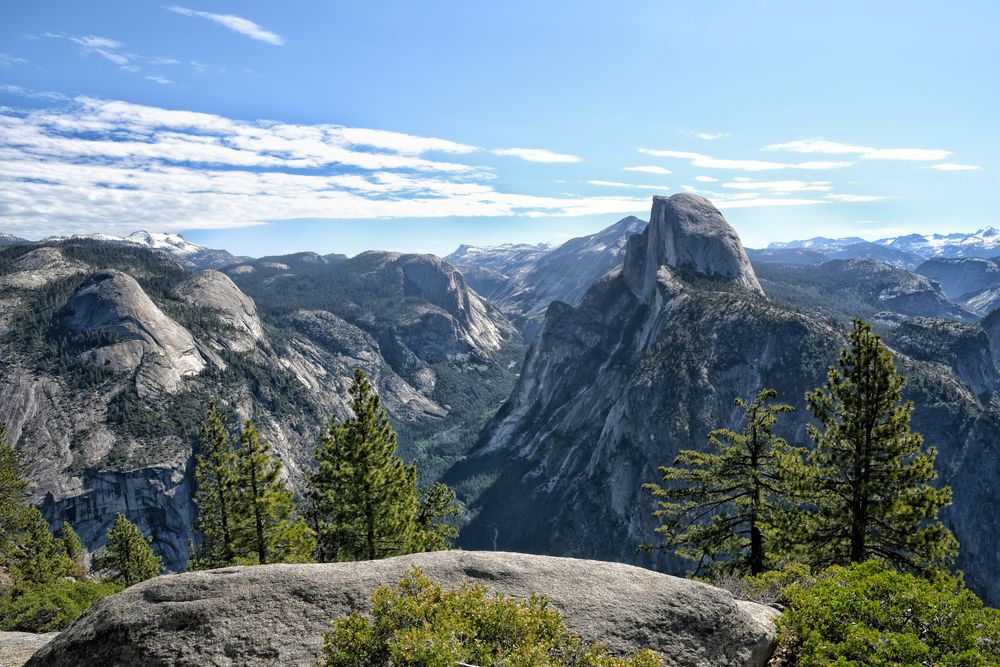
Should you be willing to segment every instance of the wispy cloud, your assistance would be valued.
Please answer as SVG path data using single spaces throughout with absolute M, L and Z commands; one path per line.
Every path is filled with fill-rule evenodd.
M 706 141 L 712 141 L 723 138 L 729 137 L 730 133 L 720 132 L 712 132 L 698 131 L 687 129 L 682 129 L 678 131 L 684 135 L 697 138 Z
M 864 159 L 915 161 L 931 161 L 944 159 L 952 155 L 951 151 L 939 149 L 911 148 L 877 148 L 868 146 L 856 145 L 820 139 L 806 139 L 764 146 L 764 150 L 773 151 L 786 151 L 810 154 L 845 155 L 852 154 Z
M 852 166 L 853 162 L 814 161 L 798 163 L 790 163 L 756 160 L 730 159 L 721 159 L 694 152 L 640 148 L 639 152 L 650 156 L 682 159 L 687 160 L 695 167 L 713 169 L 724 169 L 750 171 L 761 171 L 791 169 L 819 170 L 837 169 Z
M 44 38 L 64 40 L 80 47 L 80 52 L 85 55 L 96 55 L 118 66 L 121 70 L 134 73 L 141 72 L 146 68 L 174 67 L 186 64 L 175 58 L 160 56 L 147 56 L 131 52 L 122 42 L 108 37 L 93 35 L 78 36 L 59 32 L 47 32 L 26 36 L 32 39 Z M 206 65 L 190 60 L 187 64 L 198 73 L 202 73 L 207 69 Z M 162 75 L 156 73 L 146 77 L 151 80 L 166 79 Z
M 126 232 L 141 223 L 159 230 L 236 227 L 289 218 L 356 219 L 395 217 L 555 216 L 636 213 L 649 207 L 646 196 L 540 196 L 496 189 L 495 170 L 457 159 L 477 155 L 475 147 L 445 139 L 328 124 L 292 124 L 273 121 L 245 121 L 217 115 L 81 97 L 49 109 L 0 109 L 0 203 L 5 227 L 28 236 L 81 231 Z M 450 159 L 433 159 L 443 153 Z
M 695 176 L 695 180 L 706 183 L 713 183 L 718 182 L 718 179 L 710 176 L 703 175 Z
M 670 170 L 660 166 L 650 165 L 646 165 L 644 166 L 633 166 L 624 168 L 625 171 L 647 173 L 661 175 L 667 175 L 672 173 Z
M 163 85 L 171 84 L 172 82 L 171 80 L 161 76 L 155 75 L 147 75 L 145 78 L 156 83 Z
M 576 163 L 582 161 L 581 157 L 573 155 L 554 152 L 546 149 L 528 148 L 509 148 L 505 149 L 496 149 L 492 151 L 495 155 L 517 157 L 530 162 L 545 163 Z
M 748 179 L 741 179 L 740 181 L 728 182 L 721 184 L 723 188 L 743 190 L 759 190 L 780 193 L 807 192 L 811 191 L 828 192 L 833 188 L 829 181 L 810 181 L 792 180 L 770 181 L 756 181 Z
M 5 53 L 0 53 L 0 69 L 5 69 L 17 66 L 28 64 L 30 60 Z
M 265 42 L 273 45 L 280 46 L 284 44 L 284 39 L 279 35 L 264 28 L 251 20 L 235 15 L 219 14 L 191 9 L 176 5 L 171 5 L 166 9 L 181 15 L 206 19 L 233 31 L 255 40 Z
M 670 190 L 670 186 L 655 185 L 633 184 L 613 181 L 597 180 L 591 180 L 587 182 L 592 185 L 612 187 L 632 189 L 653 190 L 665 191 Z
M 889 197 L 874 195 L 838 194 L 826 194 L 825 198 L 833 201 L 847 203 L 864 203 L 883 200 Z
M 941 171 L 968 171 L 979 170 L 982 168 L 979 165 L 951 163 L 940 163 L 938 164 L 930 165 L 930 168 Z

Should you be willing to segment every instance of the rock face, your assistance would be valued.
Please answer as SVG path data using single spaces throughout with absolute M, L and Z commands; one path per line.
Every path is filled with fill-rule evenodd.
M 178 389 L 182 378 L 197 374 L 205 368 L 206 362 L 198 350 L 194 338 L 186 329 L 164 314 L 152 301 L 133 278 L 117 270 L 104 270 L 94 274 L 78 288 L 68 302 L 66 324 L 77 331 L 108 332 L 121 337 L 121 341 L 92 350 L 87 353 L 94 363 L 111 367 L 118 372 L 139 369 L 135 386 L 140 396 L 154 396 L 162 392 L 172 393 Z
M 11 263 L 11 272 L 0 278 L 0 287 L 14 288 L 37 289 L 55 280 L 61 279 L 85 271 L 86 267 L 81 263 L 67 260 L 58 249 L 49 247 L 42 247 L 23 254 Z
M 212 338 L 215 346 L 238 352 L 244 352 L 251 349 L 264 339 L 264 331 L 253 300 L 241 292 L 228 276 L 215 270 L 206 270 L 195 274 L 174 288 L 174 292 L 181 300 L 190 305 L 209 309 L 217 313 L 224 329 Z
M 681 449 L 704 450 L 711 429 L 740 427 L 735 398 L 749 399 L 762 387 L 772 388 L 797 410 L 779 423 L 779 432 L 792 443 L 809 444 L 804 394 L 821 385 L 846 341 L 845 329 L 764 297 L 734 232 L 704 200 L 686 197 L 656 201 L 648 229 L 630 240 L 623 265 L 595 282 L 578 308 L 557 302 L 549 307 L 542 330 L 528 354 L 513 394 L 482 434 L 467 460 L 454 466 L 445 480 L 461 490 L 467 480 L 480 480 L 480 491 L 464 496 L 474 515 L 458 539 L 465 549 L 487 548 L 631 562 L 670 572 L 684 572 L 692 565 L 672 559 L 665 551 L 637 553 L 637 546 L 656 540 L 653 498 L 641 486 L 659 479 L 658 466 L 670 464 Z M 903 317 L 898 333 L 886 334 L 897 349 L 896 364 L 909 380 L 905 396 L 916 403 L 911 427 L 938 449 L 937 467 L 943 483 L 955 485 L 955 503 L 944 518 L 962 545 L 958 563 L 975 591 L 989 601 L 1000 601 L 1000 554 L 984 541 L 1000 529 L 1000 491 L 996 486 L 1000 413 L 993 398 L 999 382 L 989 342 L 978 325 L 927 319 L 909 323 Z M 932 285 L 941 299 L 940 288 L 924 278 L 875 261 L 875 272 L 851 273 L 850 289 L 855 291 L 854 277 L 865 275 L 878 304 L 913 305 L 908 280 Z M 867 267 L 871 259 L 828 264 Z
M 21 667 L 38 650 L 57 636 L 56 632 L 38 634 L 22 632 L 0 632 L 0 667 Z
M 225 569 L 161 577 L 141 583 L 98 603 L 30 660 L 29 666 L 75 666 L 80 664 L 169 666 L 196 665 L 315 665 L 321 656 L 322 636 L 332 620 L 357 609 L 370 610 L 370 595 L 379 584 L 396 582 L 413 567 L 419 567 L 429 579 L 449 589 L 477 581 L 503 594 L 523 599 L 536 592 L 548 596 L 564 617 L 568 628 L 589 641 L 603 641 L 618 654 L 649 647 L 662 655 L 667 665 L 709 667 L 765 665 L 773 649 L 775 609 L 734 599 L 724 590 L 626 565 L 509 553 L 452 551 L 406 556 L 380 561 L 316 565 L 279 565 Z
M 735 287 L 764 295 L 737 233 L 707 199 L 690 194 L 680 194 L 669 197 L 655 196 L 646 233 L 634 236 L 629 240 L 623 267 L 623 275 L 626 283 L 636 296 L 646 302 L 652 296 L 660 276 L 660 268 L 666 266 L 677 272 L 730 282 Z

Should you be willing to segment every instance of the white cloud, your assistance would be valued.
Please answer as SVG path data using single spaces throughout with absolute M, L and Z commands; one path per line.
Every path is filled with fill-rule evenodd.
M 750 179 L 723 183 L 722 188 L 749 190 L 759 190 L 786 193 L 816 191 L 825 192 L 830 191 L 832 187 L 830 181 L 809 181 L 793 180 L 771 181 L 754 181 Z
M 670 190 L 669 186 L 634 184 L 620 182 L 600 180 L 591 180 L 587 182 L 592 185 L 613 187 L 634 189 L 657 190 L 665 191 Z
M 671 171 L 661 166 L 650 165 L 648 166 L 639 166 L 625 167 L 624 171 L 638 172 L 662 175 L 667 175 L 672 173 Z
M 979 170 L 982 168 L 977 165 L 950 163 L 940 163 L 929 166 L 932 169 L 943 171 L 964 171 Z
M 863 203 L 883 200 L 888 198 L 884 196 L 866 195 L 842 194 L 827 194 L 824 198 L 834 201 L 846 203 Z
M 882 149 L 866 146 L 849 144 L 821 139 L 806 139 L 764 146 L 764 150 L 776 151 L 780 150 L 801 153 L 838 154 L 852 154 L 857 155 L 862 159 L 898 160 L 908 161 L 923 161 L 940 160 L 952 155 L 951 151 L 939 149 L 907 148 L 898 148 Z
M 165 85 L 173 82 L 171 80 L 161 76 L 155 75 L 147 75 L 145 78 L 156 83 Z
M 713 183 L 719 180 L 715 178 L 710 176 L 700 175 L 702 176 L 695 176 L 695 180 L 706 183 Z
M 327 124 L 301 125 L 267 121 L 245 121 L 215 115 L 82 97 L 50 109 L 0 109 L 0 205 L 6 229 L 26 236 L 85 231 L 126 232 L 141 224 L 157 230 L 235 227 L 293 218 L 342 219 L 397 217 L 556 216 L 637 213 L 649 207 L 647 196 L 540 196 L 496 190 L 493 170 L 465 162 L 429 160 L 423 151 L 469 155 L 467 145 L 442 139 Z
M 279 35 L 269 31 L 252 21 L 236 15 L 219 14 L 191 9 L 171 4 L 167 9 L 181 15 L 206 19 L 252 39 L 279 46 L 284 44 L 283 38 Z
M 851 166 L 854 162 L 833 162 L 817 161 L 798 163 L 785 163 L 755 160 L 719 159 L 694 152 L 640 148 L 639 152 L 650 156 L 675 158 L 689 160 L 693 166 L 701 168 L 741 170 L 746 171 L 763 171 L 788 169 L 821 170 L 836 169 Z
M 821 200 L 810 199 L 754 197 L 743 199 L 723 201 L 712 201 L 720 209 L 760 207 L 808 206 L 827 203 Z
M 10 55 L 5 53 L 0 53 L 0 69 L 4 69 L 16 66 L 24 65 L 30 63 L 27 59 Z
M 582 158 L 574 155 L 558 153 L 546 149 L 524 148 L 510 148 L 506 149 L 496 149 L 492 151 L 496 155 L 517 157 L 530 162 L 547 163 L 574 163 L 582 161 Z
M 717 139 L 724 138 L 730 136 L 728 133 L 717 133 L 699 132 L 695 134 L 697 138 L 708 141 L 712 141 Z

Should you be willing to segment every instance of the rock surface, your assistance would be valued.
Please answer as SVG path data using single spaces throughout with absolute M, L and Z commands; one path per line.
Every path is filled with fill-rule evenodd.
M 646 301 L 652 296 L 659 278 L 661 267 L 666 266 L 684 273 L 692 273 L 698 276 L 730 282 L 737 287 L 764 295 L 738 235 L 712 203 L 703 197 L 687 194 L 680 194 L 669 197 L 654 196 L 647 232 L 629 238 L 622 271 L 627 285 L 641 300 Z
M 55 638 L 58 633 L 44 633 L 40 634 L 21 632 L 0 632 L 0 667 L 22 667 L 32 655 Z
M 145 293 L 135 279 L 117 270 L 103 270 L 94 274 L 79 287 L 67 303 L 68 316 L 65 324 L 78 331 L 106 331 L 120 336 L 123 340 L 88 352 L 92 361 L 123 371 L 139 368 L 135 386 L 142 397 L 177 391 L 183 377 L 197 374 L 205 368 L 206 362 L 198 350 L 194 339 L 188 331 L 162 312 Z
M 192 306 L 206 308 L 217 313 L 223 328 L 212 341 L 216 346 L 226 348 L 236 352 L 245 352 L 256 346 L 264 337 L 264 331 L 254 302 L 238 288 L 228 276 L 215 270 L 205 270 L 193 275 L 174 289 L 175 294 L 184 302 Z
M 29 661 L 30 666 L 123 665 L 315 665 L 320 656 L 323 634 L 332 620 L 356 609 L 368 609 L 372 591 L 380 584 L 394 582 L 416 565 L 434 582 L 451 589 L 476 580 L 503 594 L 523 599 L 534 593 L 546 594 L 563 614 L 569 629 L 590 641 L 603 641 L 618 654 L 648 647 L 662 654 L 667 665 L 716 667 L 766 664 L 773 647 L 775 609 L 735 599 L 725 590 L 622 564 L 507 553 L 453 551 L 406 556 L 380 561 L 314 565 L 282 565 L 225 569 L 161 577 L 141 583 L 100 602 Z

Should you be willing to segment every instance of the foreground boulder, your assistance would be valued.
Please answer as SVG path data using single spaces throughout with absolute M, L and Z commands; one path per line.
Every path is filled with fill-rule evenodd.
M 380 561 L 331 564 L 240 567 L 157 577 L 101 601 L 30 659 L 29 666 L 126 665 L 315 665 L 321 656 L 322 636 L 332 620 L 356 609 L 369 609 L 371 592 L 382 583 L 395 583 L 415 565 L 431 580 L 449 589 L 477 580 L 494 590 L 523 600 L 533 593 L 544 593 L 563 614 L 568 628 L 591 641 L 602 641 L 621 654 L 648 647 L 662 654 L 667 665 L 693 666 L 764 665 L 773 649 L 775 609 L 734 599 L 726 590 L 622 564 L 510 553 L 452 551 L 404 556 Z

